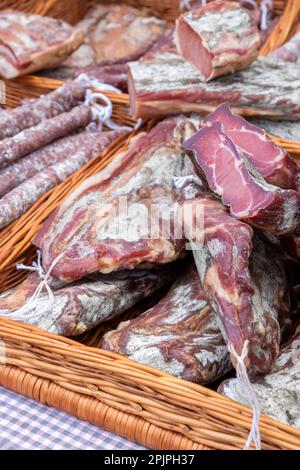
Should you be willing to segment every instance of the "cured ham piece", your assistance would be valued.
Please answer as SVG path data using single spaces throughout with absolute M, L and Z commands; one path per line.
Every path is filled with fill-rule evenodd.
M 252 384 L 260 406 L 261 412 L 277 420 L 300 429 L 300 409 L 299 405 L 300 399 L 300 358 L 299 354 L 300 336 L 300 328 L 298 328 L 293 336 L 282 349 L 277 359 L 271 372 L 264 377 L 258 379 Z M 237 379 L 229 379 L 222 383 L 217 391 L 237 402 L 247 405 L 248 404 Z
M 177 237 L 175 231 L 176 217 L 171 210 L 176 202 L 177 196 L 172 177 L 184 176 L 191 163 L 182 148 L 182 141 L 192 135 L 200 122 L 181 116 L 160 123 L 147 134 L 143 133 L 132 140 L 128 150 L 120 154 L 102 171 L 84 181 L 61 205 L 44 224 L 34 240 L 34 244 L 42 250 L 43 266 L 46 271 L 58 256 L 62 256 L 53 268 L 53 275 L 62 280 L 76 280 L 90 273 L 99 271 L 105 273 L 128 268 L 139 267 L 154 263 L 163 264 L 175 260 L 180 256 L 185 244 L 183 235 Z
M 278 318 L 285 318 L 289 309 L 287 294 L 287 283 L 283 263 L 274 248 L 256 236 L 254 240 L 254 247 L 252 242 L 253 232 L 250 226 L 230 216 L 225 207 L 208 192 L 188 183 L 182 190 L 182 210 L 186 237 L 190 240 L 202 287 L 209 304 L 218 315 L 222 332 L 227 344 L 241 356 L 244 345 L 248 340 L 247 356 L 245 362 L 249 373 L 253 376 L 266 373 L 270 370 L 279 352 L 280 332 Z M 231 361 L 236 365 L 235 357 Z
M 183 379 L 202 384 L 210 383 L 230 370 L 231 366 L 229 353 L 218 325 L 216 315 L 208 304 L 201 286 L 196 268 L 193 264 L 174 284 L 171 289 L 157 305 L 134 319 L 121 323 L 115 331 L 108 332 L 104 337 L 102 348 L 124 355 L 135 361 L 159 369 Z
M 175 53 L 166 52 L 158 54 L 129 64 L 129 70 L 128 84 L 131 106 L 131 114 L 136 118 L 146 119 L 184 112 L 206 113 L 212 111 L 225 101 L 229 103 L 233 111 L 243 115 L 271 117 L 273 119 L 287 120 L 300 119 L 300 65 L 280 61 L 276 61 L 270 57 L 262 57 L 258 59 L 248 68 L 227 76 L 217 78 L 207 83 L 202 81 L 197 69 Z
M 250 123 L 243 118 L 231 112 L 229 105 L 225 103 L 204 119 L 201 124 L 210 125 L 214 122 L 221 122 L 224 131 L 238 149 L 246 155 L 248 159 L 254 167 L 263 177 L 267 182 L 284 189 L 294 189 L 300 191 L 300 169 L 294 159 L 283 149 L 279 147 L 271 141 L 263 130 Z
M 14 11 L 2 11 L 0 14 L 0 75 L 7 79 L 15 78 L 15 77 L 41 70 L 58 66 L 74 51 L 80 46 L 84 39 L 84 34 L 63 21 L 48 17 L 30 14 Z
M 296 232 L 300 227 L 300 193 L 293 190 L 284 190 L 268 184 L 251 166 L 245 155 L 241 153 L 228 136 L 224 133 L 220 122 L 214 122 L 208 127 L 204 127 L 183 144 L 185 149 L 193 151 L 195 164 L 205 175 L 212 190 L 221 197 L 224 204 L 230 208 L 231 214 L 235 217 L 274 235 L 281 235 Z
M 222 0 L 217 0 L 194 9 L 181 15 L 176 21 L 175 40 L 177 47 L 178 53 L 200 71 L 203 80 L 207 82 L 219 76 L 225 75 L 241 69 L 245 69 L 257 58 L 260 44 L 260 35 L 256 24 L 249 11 L 235 3 Z
M 77 130 L 85 127 L 94 120 L 93 110 L 90 106 L 82 104 L 73 108 L 68 112 L 62 113 L 58 116 L 43 121 L 36 126 L 24 130 L 20 133 L 10 138 L 0 141 L 0 169 L 18 160 L 22 157 L 48 144 Z
M 272 56 L 277 59 L 284 60 L 284 61 L 298 63 L 296 64 L 300 65 L 300 32 L 297 33 L 297 34 L 292 37 L 292 39 L 291 39 L 278 49 L 272 53 Z
M 119 131 L 103 132 L 98 136 L 94 136 L 93 145 L 86 146 L 64 159 L 59 161 L 39 172 L 16 187 L 0 199 L 0 228 L 5 227 L 23 214 L 43 195 L 48 191 L 62 182 L 78 170 L 85 164 L 113 141 L 120 133 Z
M 124 63 L 130 60 L 135 60 L 142 56 L 152 45 L 165 30 L 165 22 L 153 16 L 149 16 L 145 9 L 137 9 L 127 5 L 97 5 L 92 7 L 83 20 L 77 24 L 77 27 L 85 33 L 86 37 L 84 44 L 65 61 L 64 66 L 72 68 L 80 68 L 96 64 L 105 64 Z
M 9 110 L 5 110 L 5 112 L 0 114 L 0 140 L 6 138 L 11 137 L 30 127 L 36 126 L 42 121 L 56 116 L 62 113 L 67 112 L 84 100 L 87 89 L 87 85 L 75 80 L 69 82 L 46 95 L 34 100 L 27 101 L 19 107 Z
M 110 135 L 118 135 L 118 133 L 104 133 L 93 130 L 86 130 L 76 134 L 67 136 L 56 141 L 49 145 L 45 146 L 12 164 L 0 170 L 0 178 L 1 182 L 0 191 L 0 198 L 25 181 L 46 168 L 60 161 L 67 159 L 77 152 L 82 151 L 87 152 L 91 151 L 95 156 L 106 146 L 105 141 Z
M 0 316 L 9 318 L 42 328 L 51 333 L 66 336 L 77 336 L 105 321 L 116 318 L 144 298 L 149 296 L 157 290 L 171 283 L 174 279 L 174 267 L 167 266 L 161 269 L 149 271 L 145 270 L 114 273 L 110 275 L 97 275 L 69 285 L 56 280 L 52 281 L 51 289 L 53 293 L 53 300 L 50 304 L 48 292 L 44 289 L 36 302 L 29 302 L 41 281 L 37 273 L 32 273 L 17 287 L 0 299 Z M 21 313 L 18 309 L 22 308 L 27 303 L 27 313 Z

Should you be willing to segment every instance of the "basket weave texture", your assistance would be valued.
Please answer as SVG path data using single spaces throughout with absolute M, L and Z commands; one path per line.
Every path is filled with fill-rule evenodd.
M 158 370 L 136 363 L 124 357 L 99 349 L 102 335 L 112 325 L 105 325 L 79 338 L 80 342 L 49 334 L 36 328 L 0 318 L 0 339 L 5 343 L 6 363 L 0 366 L 0 384 L 48 405 L 53 406 L 151 448 L 160 449 L 202 450 L 209 449 L 243 449 L 250 427 L 252 414 L 249 409 L 226 398 L 207 388 L 175 378 Z M 35 250 L 31 244 L 32 239 L 45 219 L 75 187 L 88 177 L 102 169 L 121 151 L 127 148 L 131 134 L 121 137 L 99 156 L 93 160 L 63 183 L 46 194 L 21 218 L 0 232 L 0 292 L 14 286 L 24 277 L 24 272 L 15 270 L 15 262 L 31 263 L 35 256 Z M 84 15 L 82 4 L 87 3 L 75 0 L 60 2 L 56 0 L 42 2 L 28 1 L 4 1 L 5 7 L 16 6 L 21 9 L 49 15 L 75 22 Z M 300 449 L 300 431 L 263 416 L 260 426 L 263 449 Z M 34 97 L 58 87 L 60 82 L 31 76 L 10 82 L 8 86 L 9 105 L 13 106 L 26 97 Z M 277 39 L 272 35 L 262 53 L 268 53 L 286 41 L 292 32 L 296 30 L 300 13 L 300 1 L 289 0 L 288 8 L 277 26 Z M 132 124 L 128 114 L 129 95 L 111 95 L 114 106 L 114 119 L 119 123 Z M 146 0 L 127 2 L 147 6 L 166 17 L 171 18 L 172 11 L 178 11 L 178 2 L 172 1 L 161 2 Z M 300 144 L 273 138 L 296 157 L 300 158 Z M 281 11 L 286 1 L 274 1 L 275 8 Z M 148 130 L 155 122 L 145 123 L 143 130 Z M 289 19 L 288 29 L 283 26 L 283 18 Z M 137 314 L 132 310 L 127 316 Z

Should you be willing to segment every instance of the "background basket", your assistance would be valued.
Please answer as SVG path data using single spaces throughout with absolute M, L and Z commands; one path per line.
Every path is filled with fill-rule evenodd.
M 0 318 L 0 340 L 4 341 L 6 350 L 6 363 L 0 366 L 0 384 L 10 389 L 67 412 L 151 448 L 162 449 L 242 449 L 251 426 L 251 411 L 205 387 L 178 379 L 155 369 L 141 365 L 123 357 L 98 348 L 102 335 L 112 324 L 103 325 L 75 341 L 50 334 L 42 330 Z M 121 137 L 98 157 L 94 159 L 60 185 L 47 193 L 21 218 L 0 232 L 0 291 L 18 284 L 25 272 L 15 270 L 15 262 L 30 263 L 35 256 L 31 241 L 43 221 L 58 204 L 86 178 L 103 168 L 117 153 L 126 149 L 133 133 Z M 260 427 L 263 449 L 300 449 L 300 431 L 263 416 Z M 66 19 L 73 23 L 83 16 L 86 7 L 85 2 L 74 0 L 61 2 L 57 1 L 37 2 L 39 1 L 18 1 L 18 8 Z M 61 82 L 30 76 L 8 83 L 9 105 L 16 105 L 20 99 L 36 96 L 56 88 Z M 269 50 L 283 43 L 295 29 L 299 19 L 300 5 L 299 0 L 289 0 L 289 5 L 277 26 L 277 35 L 281 34 L 278 43 L 274 34 Z M 177 17 L 179 1 L 159 1 L 127 2 L 133 4 L 146 5 L 165 18 Z M 111 95 L 114 106 L 114 118 L 120 123 L 130 123 L 128 116 L 128 95 Z M 277 140 L 296 155 L 300 156 L 299 144 Z M 15 6 L 16 2 L 0 2 L 0 8 Z M 274 6 L 281 12 L 285 1 L 277 1 Z M 125 314 L 130 317 L 137 314 L 140 307 Z M 148 130 L 154 123 L 150 122 L 143 127 Z M 283 23 L 284 18 L 289 20 L 288 29 Z

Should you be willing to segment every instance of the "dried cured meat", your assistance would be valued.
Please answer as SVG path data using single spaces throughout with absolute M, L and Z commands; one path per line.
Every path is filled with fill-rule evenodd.
M 67 83 L 46 95 L 34 100 L 28 101 L 16 108 L 4 112 L 0 114 L 0 140 L 6 138 L 11 137 L 30 127 L 36 126 L 42 121 L 56 116 L 62 113 L 67 112 L 84 100 L 87 88 L 87 85 L 77 80 L 67 82 Z
M 115 331 L 108 332 L 105 336 L 102 344 L 102 348 L 127 356 L 133 360 L 162 370 L 183 379 L 202 384 L 210 383 L 230 370 L 231 366 L 229 353 L 217 322 L 217 318 L 207 301 L 199 280 L 198 274 L 194 265 L 190 265 L 187 270 L 174 284 L 171 289 L 161 301 L 151 309 L 134 319 L 121 323 Z
M 16 161 L 22 157 L 52 142 L 57 139 L 65 136 L 77 130 L 85 127 L 94 120 L 93 110 L 90 106 L 82 104 L 73 108 L 69 112 L 61 113 L 59 116 L 45 120 L 36 126 L 24 130 L 15 136 L 0 141 L 0 169 Z
M 68 285 L 53 279 L 51 287 L 54 298 L 50 304 L 48 292 L 44 289 L 35 303 L 31 299 L 41 280 L 37 273 L 30 274 L 27 279 L 11 292 L 0 299 L 0 316 L 10 318 L 43 328 L 51 333 L 66 336 L 75 336 L 81 334 L 103 322 L 117 317 L 144 298 L 149 296 L 157 290 L 170 283 L 174 280 L 174 267 L 167 266 L 159 270 L 145 271 L 145 270 L 115 273 L 111 275 L 99 275 Z M 27 313 L 21 313 L 19 309 L 27 304 Z
M 298 328 L 293 336 L 282 349 L 270 373 L 262 378 L 257 379 L 253 385 L 262 413 L 291 426 L 300 428 L 300 409 L 299 405 L 300 397 L 300 357 L 299 353 L 300 341 L 300 328 Z M 239 383 L 237 379 L 229 379 L 222 383 L 217 391 L 236 401 L 248 405 Z
M 180 116 L 160 123 L 147 134 L 143 133 L 132 140 L 129 149 L 119 155 L 102 171 L 84 181 L 61 205 L 44 224 L 33 241 L 42 251 L 44 270 L 48 269 L 58 255 L 62 256 L 53 269 L 53 276 L 63 280 L 74 280 L 96 271 L 105 273 L 117 270 L 142 266 L 154 263 L 162 264 L 178 259 L 184 247 L 183 236 L 177 237 L 172 227 L 177 219 L 170 211 L 177 199 L 172 177 L 184 176 L 191 163 L 182 148 L 182 141 L 192 135 L 196 129 L 196 123 L 191 119 Z
M 179 18 L 176 22 L 175 42 L 176 41 L 178 53 L 200 71 L 201 77 L 205 82 L 217 77 L 242 69 L 246 68 L 257 58 L 260 44 L 260 35 L 255 22 L 248 10 L 235 3 L 222 0 L 216 0 L 214 2 L 201 6 L 183 14 Z
M 128 63 L 129 71 L 128 84 L 131 106 L 131 112 L 134 117 L 143 118 L 159 117 L 182 112 L 191 112 L 206 113 L 212 111 L 226 100 L 231 106 L 233 111 L 246 115 L 270 117 L 274 119 L 287 120 L 300 119 L 300 68 L 297 64 L 277 61 L 270 57 L 262 57 L 258 59 L 247 69 L 238 71 L 231 75 L 220 77 L 207 83 L 202 81 L 198 70 L 178 55 L 172 52 L 158 53 L 137 62 Z
M 190 240 L 202 287 L 208 302 L 218 315 L 222 332 L 227 344 L 240 356 L 247 341 L 248 350 L 245 362 L 249 373 L 253 376 L 266 373 L 270 370 L 279 352 L 280 334 L 278 318 L 284 318 L 288 311 L 287 281 L 282 260 L 270 245 L 261 238 L 255 237 L 253 250 L 253 232 L 250 226 L 231 217 L 219 200 L 215 199 L 208 190 L 190 183 L 181 189 L 182 195 L 182 207 L 186 237 Z M 236 359 L 232 357 L 233 365 Z
M 229 206 L 231 214 L 237 218 L 245 221 L 267 232 L 277 235 L 281 235 L 296 232 L 300 227 L 300 193 L 293 190 L 283 190 L 275 186 L 267 184 L 260 174 L 256 172 L 245 155 L 241 153 L 230 138 L 223 131 L 221 122 L 214 122 L 208 127 L 203 127 L 184 144 L 185 149 L 193 151 L 195 164 L 205 175 L 212 190 L 221 197 L 224 204 Z M 234 138 L 240 137 L 234 134 Z
M 119 135 L 119 131 L 114 131 L 110 132 L 106 132 L 101 135 L 94 137 L 94 141 L 93 145 L 87 146 L 70 155 L 66 158 L 57 162 L 52 165 L 47 167 L 13 189 L 0 199 L 0 228 L 5 227 L 23 214 L 45 193 L 63 181 L 79 169 L 93 157 L 109 144 Z
M 90 152 L 96 156 L 106 145 L 106 136 L 110 143 L 110 136 L 118 135 L 118 133 L 112 133 L 108 132 L 104 134 L 94 130 L 85 130 L 76 134 L 67 136 L 57 140 L 51 144 L 47 145 L 12 164 L 0 170 L 0 178 L 1 182 L 0 191 L 0 197 L 1 197 L 25 181 L 46 168 L 58 162 L 69 158 L 75 153 L 79 151 Z
M 220 122 L 225 132 L 235 145 L 243 152 L 254 167 L 263 177 L 269 183 L 284 189 L 294 189 L 300 191 L 300 169 L 294 159 L 283 149 L 279 147 L 267 137 L 266 133 L 261 129 L 250 123 L 240 116 L 236 115 L 232 113 L 229 106 L 225 103 L 219 107 L 212 113 L 202 120 L 202 124 L 209 125 L 215 122 Z
M 130 60 L 135 60 L 142 56 L 152 45 L 165 30 L 165 22 L 147 14 L 144 10 L 125 5 L 97 5 L 91 8 L 91 9 L 83 20 L 77 24 L 77 27 L 85 32 L 86 38 L 84 43 L 63 65 L 72 68 L 80 68 L 96 64 L 103 64 L 124 63 Z
M 30 14 L 14 11 L 2 11 L 0 14 L 0 75 L 8 79 L 41 70 L 57 66 L 63 62 L 71 53 L 77 49 L 84 39 L 84 34 L 63 21 L 48 17 Z

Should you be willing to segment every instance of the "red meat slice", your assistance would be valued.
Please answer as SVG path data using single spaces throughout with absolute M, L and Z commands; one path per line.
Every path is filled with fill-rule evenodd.
M 294 159 L 283 149 L 279 147 L 268 138 L 266 132 L 245 120 L 244 118 L 233 113 L 227 103 L 224 103 L 213 112 L 203 119 L 202 124 L 210 125 L 214 122 L 221 122 L 225 132 L 233 142 L 247 157 L 254 167 L 264 178 L 269 183 L 284 189 L 295 189 L 300 191 L 300 169 Z
M 245 221 L 267 232 L 277 235 L 292 233 L 300 229 L 300 194 L 292 190 L 284 190 L 268 184 L 251 166 L 249 162 L 234 144 L 230 138 L 223 132 L 221 123 L 215 121 L 210 127 L 202 128 L 184 144 L 185 149 L 194 151 L 194 164 L 205 173 L 210 188 L 221 197 L 224 204 L 230 207 L 231 214 L 237 218 Z

